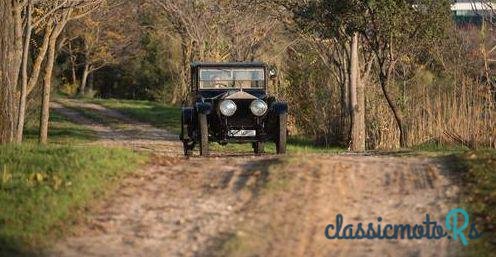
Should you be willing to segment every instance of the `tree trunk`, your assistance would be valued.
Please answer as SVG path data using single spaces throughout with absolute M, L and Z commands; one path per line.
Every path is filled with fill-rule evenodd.
M 400 143 L 400 147 L 406 147 L 407 145 L 406 131 L 403 125 L 403 120 L 401 115 L 396 105 L 389 94 L 390 93 L 386 90 L 389 84 L 389 73 L 387 76 L 385 72 L 384 72 L 382 68 L 381 69 L 379 76 L 381 87 L 383 94 L 393 114 L 399 131 Z M 387 72 L 390 73 L 390 71 Z
M 350 119 L 350 106 L 349 101 L 350 99 L 349 94 L 350 84 L 349 86 L 350 78 L 350 70 L 348 50 L 349 44 L 342 45 L 337 51 L 338 57 L 338 61 L 335 62 L 335 67 L 338 69 L 340 93 L 340 106 L 341 108 L 339 133 L 341 142 L 346 142 L 343 144 L 348 144 L 350 139 L 350 125 L 349 127 Z
M 358 73 L 357 84 L 357 99 L 356 118 L 357 144 L 360 146 L 355 150 L 360 152 L 366 150 L 366 128 L 365 121 L 366 123 L 365 109 L 366 111 L 365 104 L 365 85 L 360 76 L 360 73 Z
M 71 56 L 70 59 L 71 59 L 72 79 L 72 83 L 73 85 L 77 85 L 77 80 L 76 69 L 76 65 L 74 59 L 76 59 Z
M 41 114 L 40 123 L 39 142 L 42 144 L 46 144 L 48 140 L 49 111 L 52 76 L 53 69 L 55 58 L 56 42 L 56 38 L 53 34 L 49 45 L 48 57 L 45 69 L 43 88 L 42 99 L 42 110 Z
M 17 105 L 19 97 L 17 93 L 17 86 L 19 82 L 19 77 L 21 70 L 21 66 L 23 58 L 23 36 L 24 32 L 23 21 L 23 17 L 22 13 L 24 9 L 23 1 L 12 1 L 15 29 L 15 40 L 14 38 L 15 46 L 14 51 L 12 51 L 12 73 L 15 79 L 15 83 L 14 92 L 16 98 L 12 99 L 14 107 L 13 114 L 14 123 L 12 139 L 13 141 L 15 140 L 17 127 L 18 115 Z
M 355 33 L 352 39 L 350 65 L 350 79 L 349 83 L 350 101 L 350 110 L 352 122 L 351 127 L 351 150 L 355 152 L 361 152 L 365 151 L 365 143 L 364 104 L 364 95 L 363 88 L 360 82 L 359 75 L 359 58 L 358 54 L 359 46 L 358 48 L 359 40 L 358 33 Z
M 15 88 L 12 84 L 12 75 L 10 72 L 10 59 L 9 53 L 13 50 L 14 42 L 13 31 L 14 29 L 12 15 L 12 7 L 9 0 L 0 0 L 0 18 L 2 21 L 0 29 L 0 144 L 11 143 L 12 139 L 13 121 L 12 117 L 13 111 L 13 106 L 12 101 L 14 97 L 14 90 Z
M 55 27 L 50 37 L 48 54 L 48 58 L 46 64 L 44 78 L 42 100 L 42 111 L 40 117 L 39 144 L 46 144 L 48 140 L 49 111 L 51 87 L 52 79 L 52 74 L 55 60 L 55 56 L 57 48 L 57 40 L 60 34 L 64 28 L 66 24 L 71 13 L 71 10 L 67 10 L 62 16 L 61 20 L 59 22 Z
M 22 143 L 23 137 L 23 132 L 25 120 L 25 115 L 27 95 L 28 73 L 27 69 L 28 64 L 29 50 L 30 43 L 32 30 L 32 4 L 30 0 L 27 7 L 26 14 L 26 29 L 24 41 L 24 46 L 22 59 L 21 76 L 22 74 L 21 83 L 21 93 L 19 101 L 18 116 L 17 128 L 16 135 L 16 143 Z
M 17 85 L 18 78 L 21 60 L 22 43 L 17 42 L 20 33 L 22 41 L 22 31 L 18 31 L 22 26 L 20 20 L 20 11 L 18 4 L 15 2 L 7 0 L 0 0 L 0 20 L 2 21 L 0 27 L 0 144 L 10 143 L 14 140 L 16 116 L 15 99 L 15 92 Z
M 90 73 L 88 76 L 88 83 L 87 81 L 89 92 L 93 92 L 94 90 L 94 77 L 95 71 L 91 72 Z
M 182 66 L 180 72 L 180 84 L 179 82 L 175 88 L 174 86 L 171 102 L 172 104 L 176 104 L 186 99 L 189 91 L 188 89 L 190 70 L 189 66 L 193 59 L 192 43 L 185 39 L 186 36 L 182 35 L 181 46 L 181 60 Z
M 41 70 L 41 66 L 48 50 L 50 38 L 53 30 L 53 26 L 46 26 L 45 33 L 42 46 L 39 49 L 38 54 L 34 62 L 29 80 L 27 80 L 27 85 L 25 93 L 21 87 L 21 93 L 19 101 L 19 106 L 18 115 L 19 115 L 17 127 L 17 143 L 22 141 L 25 118 L 26 106 L 27 98 L 38 82 L 39 75 Z M 27 43 L 29 50 L 29 40 L 25 40 L 25 47 Z M 23 77 L 24 75 L 24 66 L 23 68 Z M 27 57 L 28 52 L 25 52 Z M 24 62 L 27 64 L 27 61 Z M 25 56 L 22 57 L 25 58 Z
M 85 96 L 86 92 L 86 88 L 88 77 L 90 70 L 90 66 L 89 64 L 85 64 L 81 81 L 81 84 L 79 94 L 81 96 Z
M 55 27 L 51 26 L 46 26 L 42 45 L 38 52 L 39 52 L 34 62 L 28 84 L 26 96 L 30 96 L 29 95 L 38 83 L 38 80 L 41 69 L 42 64 L 46 56 L 47 51 L 49 46 L 50 38 Z
M 68 43 L 69 51 L 69 59 L 71 64 L 72 76 L 72 84 L 75 85 L 77 84 L 76 67 L 76 57 L 73 52 L 72 48 L 72 44 L 70 40 Z

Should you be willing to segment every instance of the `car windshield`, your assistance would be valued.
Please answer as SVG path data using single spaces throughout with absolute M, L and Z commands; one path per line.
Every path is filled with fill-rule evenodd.
M 202 68 L 199 70 L 200 74 L 199 79 L 200 85 L 200 89 L 220 89 L 233 88 L 260 89 L 264 87 L 264 68 Z

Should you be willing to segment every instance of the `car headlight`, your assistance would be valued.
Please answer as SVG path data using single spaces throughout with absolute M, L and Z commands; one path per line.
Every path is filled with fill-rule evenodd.
M 233 100 L 225 100 L 221 102 L 219 108 L 221 113 L 225 116 L 230 116 L 234 115 L 237 109 L 237 107 Z
M 257 116 L 261 116 L 265 114 L 267 112 L 268 108 L 268 106 L 264 101 L 257 99 L 258 100 L 254 100 L 250 105 L 250 109 L 253 114 Z

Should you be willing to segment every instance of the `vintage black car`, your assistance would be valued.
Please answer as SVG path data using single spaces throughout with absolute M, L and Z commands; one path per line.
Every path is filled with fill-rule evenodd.
M 287 103 L 279 101 L 272 96 L 267 94 L 268 81 L 276 75 L 275 69 L 269 69 L 268 65 L 258 62 L 240 63 L 192 63 L 191 68 L 191 84 L 192 96 L 190 100 L 190 105 L 182 108 L 182 122 L 180 139 L 183 143 L 185 155 L 191 155 L 195 146 L 199 144 L 200 156 L 208 155 L 209 142 L 217 142 L 222 145 L 229 143 L 251 143 L 255 154 L 264 153 L 264 142 L 275 141 L 277 154 L 282 154 L 286 152 L 287 125 L 287 115 L 288 107 Z

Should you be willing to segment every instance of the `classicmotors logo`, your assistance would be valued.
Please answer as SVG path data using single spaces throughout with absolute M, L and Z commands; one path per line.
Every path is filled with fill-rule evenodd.
M 336 224 L 328 224 L 325 228 L 325 235 L 328 240 L 357 240 L 370 239 L 397 240 L 401 239 L 414 240 L 426 239 L 433 240 L 447 239 L 460 241 L 462 245 L 467 246 L 470 240 L 478 239 L 483 234 L 477 230 L 475 223 L 470 223 L 470 218 L 466 210 L 459 208 L 448 211 L 444 222 L 439 222 L 431 219 L 430 215 L 426 213 L 425 220 L 420 224 L 384 224 L 382 217 L 377 217 L 377 224 L 369 223 L 366 225 L 359 223 L 355 225 L 351 224 L 344 224 L 344 218 L 342 214 L 336 214 Z

